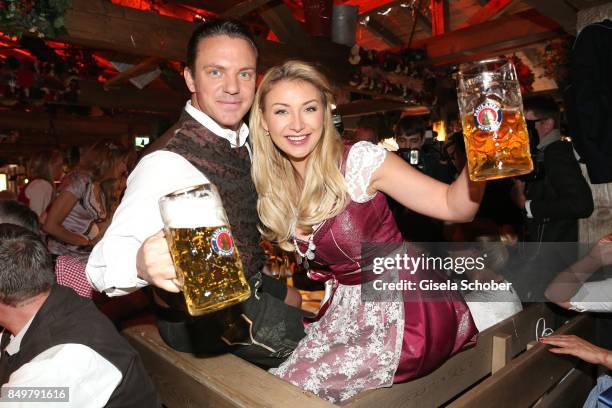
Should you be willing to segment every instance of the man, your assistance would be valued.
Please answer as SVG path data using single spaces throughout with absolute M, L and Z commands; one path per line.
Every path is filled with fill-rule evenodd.
M 85 297 L 92 298 L 94 293 L 86 278 L 85 271 L 85 265 L 74 258 L 70 256 L 60 256 L 55 259 L 55 279 L 58 284 L 72 288 L 79 295 Z M 8 223 L 18 225 L 26 228 L 38 236 L 40 233 L 40 226 L 37 214 L 24 204 L 13 200 L 0 200 L 0 223 Z
M 425 137 L 426 123 L 422 118 L 418 117 L 404 116 L 397 122 L 395 129 L 395 138 L 399 148 L 402 149 L 421 150 L 425 141 Z
M 537 153 L 534 159 L 534 171 L 527 182 L 516 180 L 513 194 L 515 202 L 522 211 L 525 233 L 522 239 L 539 244 L 525 247 L 529 253 L 529 262 L 524 263 L 524 269 L 516 269 L 520 279 L 514 283 L 523 300 L 545 301 L 544 291 L 551 279 L 577 259 L 578 219 L 587 217 L 593 212 L 593 200 L 591 191 L 579 168 L 571 142 L 560 134 L 560 109 L 555 101 L 547 97 L 534 97 L 524 101 L 525 118 L 536 130 L 538 138 Z
M 446 183 L 451 183 L 454 179 L 450 166 L 441 163 L 441 154 L 431 146 L 425 144 L 425 134 L 427 127 L 427 123 L 422 117 L 404 116 L 397 123 L 395 129 L 395 139 L 399 148 L 397 152 L 405 161 L 429 176 Z M 393 211 L 396 221 L 404 239 L 415 242 L 438 242 L 442 240 L 443 222 L 405 208 L 394 201 L 390 201 L 390 205 Z
M 527 182 L 517 181 L 517 204 L 524 212 L 529 241 L 548 242 L 578 242 L 578 219 L 589 217 L 593 210 L 593 200 L 591 191 L 581 172 L 571 142 L 566 138 L 562 138 L 560 131 L 560 108 L 552 99 L 545 97 L 535 97 L 524 102 L 525 119 L 534 123 L 539 140 L 537 156 L 534 163 L 535 169 L 533 180 Z
M 38 236 L 21 226 L 5 223 L 0 225 L 0 326 L 4 327 L 0 343 L 0 384 L 8 389 L 25 390 L 35 387 L 65 387 L 66 402 L 61 406 L 72 407 L 153 407 L 160 406 L 156 393 L 136 351 L 132 349 L 124 338 L 118 334 L 111 322 L 98 311 L 91 301 L 80 297 L 70 289 L 54 284 L 53 261 L 44 244 Z M 13 407 L 25 405 L 14 399 Z M 9 395 L 6 388 L 3 396 Z
M 301 310 L 286 305 L 282 301 L 298 306 L 301 300 L 297 291 L 288 291 L 287 287 L 261 273 L 265 258 L 258 229 L 257 196 L 250 174 L 250 149 L 247 143 L 248 127 L 241 121 L 253 103 L 256 79 L 257 48 L 251 36 L 239 22 L 219 20 L 203 24 L 193 34 L 188 45 L 184 77 L 192 96 L 177 124 L 153 143 L 148 152 L 130 175 L 124 197 L 104 237 L 94 248 L 87 266 L 88 277 L 93 285 L 110 296 L 122 295 L 150 284 L 164 291 L 155 290 L 155 299 L 159 307 L 158 324 L 162 338 L 172 347 L 180 351 L 202 353 L 226 351 L 229 345 L 232 352 L 263 366 L 276 366 L 287 356 L 304 335 Z M 175 309 L 184 308 L 184 301 L 168 295 L 179 292 L 175 271 L 162 230 L 163 225 L 158 206 L 159 198 L 177 190 L 209 182 L 218 187 L 245 270 L 255 295 L 245 303 L 224 313 L 193 319 Z M 233 324 L 227 315 L 237 312 L 238 318 L 248 322 L 248 327 L 234 330 L 241 333 L 229 336 L 237 341 L 228 340 L 228 331 Z
M 37 214 L 26 205 L 14 200 L 0 200 L 0 224 L 7 223 L 18 225 L 23 227 L 36 234 L 40 234 L 40 226 Z
M 432 143 L 426 143 L 425 135 L 427 130 L 428 124 L 426 120 L 421 117 L 405 116 L 400 119 L 395 128 L 395 138 L 399 148 L 398 153 L 407 161 L 412 165 L 416 167 L 429 176 L 446 183 L 451 183 L 455 180 L 451 167 L 441 162 L 442 158 L 441 151 L 436 150 Z M 419 152 L 413 157 L 410 152 Z

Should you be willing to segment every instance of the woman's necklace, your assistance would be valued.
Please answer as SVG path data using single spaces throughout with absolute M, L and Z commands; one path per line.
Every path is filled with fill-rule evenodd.
M 309 262 L 307 261 L 312 261 L 315 257 L 314 250 L 315 252 L 316 246 L 314 243 L 314 239 L 315 233 L 318 229 L 323 223 L 313 226 L 313 232 L 309 237 L 307 241 L 307 248 L 305 252 L 301 252 L 301 251 L 295 237 L 296 235 L 295 230 L 292 238 L 295 249 L 298 255 L 298 263 L 302 263 L 303 267 L 307 270 L 309 269 Z

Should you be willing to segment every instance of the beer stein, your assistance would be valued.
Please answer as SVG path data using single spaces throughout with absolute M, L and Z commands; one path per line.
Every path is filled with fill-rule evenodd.
M 244 276 L 242 262 L 234 241 L 229 223 L 219 195 L 214 185 L 204 184 L 177 191 L 160 198 L 159 203 L 161 215 L 164 223 L 164 230 L 181 288 L 183 292 L 189 314 L 195 316 L 213 312 L 246 300 L 250 295 L 250 288 Z
M 495 179 L 515 176 L 530 173 L 533 169 L 529 146 L 529 137 L 523 113 L 520 87 L 513 63 L 504 59 L 495 59 L 478 62 L 465 67 L 458 73 L 458 101 L 466 149 L 469 178 L 474 181 Z

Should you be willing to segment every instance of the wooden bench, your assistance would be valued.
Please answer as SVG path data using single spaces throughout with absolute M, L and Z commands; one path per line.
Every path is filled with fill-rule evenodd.
M 575 317 L 563 326 L 564 317 L 545 304 L 535 304 L 516 315 L 503 321 L 481 333 L 477 346 L 453 357 L 433 373 L 413 381 L 388 388 L 366 391 L 343 403 L 342 406 L 351 408 L 376 406 L 385 407 L 435 407 L 445 405 L 452 407 L 513 407 L 531 406 L 540 399 L 541 407 L 550 406 L 545 401 L 555 401 L 555 395 L 542 397 L 579 363 L 574 359 L 561 357 L 548 352 L 545 346 L 539 343 L 525 351 L 536 339 L 536 322 L 541 318 L 545 318 L 547 327 L 560 327 L 557 333 L 574 334 L 589 338 L 592 331 L 591 319 L 586 314 Z M 231 354 L 200 358 L 171 349 L 162 341 L 155 326 L 141 325 L 125 329 L 124 334 L 139 352 L 158 389 L 163 402 L 168 408 L 191 407 L 332 407 L 333 405 L 280 379 Z M 557 401 L 573 390 L 571 384 L 581 384 L 583 390 L 592 383 L 592 378 L 581 372 L 572 372 L 562 385 L 570 391 L 557 391 Z M 583 399 L 587 395 L 577 395 Z

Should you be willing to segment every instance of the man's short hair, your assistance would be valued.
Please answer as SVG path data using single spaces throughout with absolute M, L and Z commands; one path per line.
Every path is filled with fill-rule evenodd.
M 246 27 L 239 21 L 231 19 L 214 19 L 201 24 L 193 33 L 188 43 L 186 59 L 186 65 L 194 75 L 195 73 L 195 64 L 199 42 L 206 38 L 216 36 L 227 36 L 233 38 L 239 38 L 245 40 L 252 46 L 255 52 L 256 58 L 258 57 L 258 49 L 256 44 L 254 38 Z
M 0 200 L 0 223 L 6 223 L 18 225 L 26 228 L 36 234 L 40 234 L 40 227 L 37 214 L 27 206 L 14 200 Z
M 427 122 L 422 117 L 408 116 L 403 116 L 398 122 L 395 127 L 395 136 L 405 135 L 409 135 L 418 134 L 423 137 L 427 128 Z
M 554 126 L 557 130 L 560 126 L 560 107 L 551 97 L 543 96 L 535 96 L 524 99 L 524 112 L 532 111 L 538 119 L 546 119 L 550 118 L 554 120 Z
M 54 266 L 51 256 L 41 238 L 36 234 L 21 226 L 5 223 L 0 225 L 0 303 L 15 307 L 20 303 L 47 291 L 51 288 L 55 281 Z

